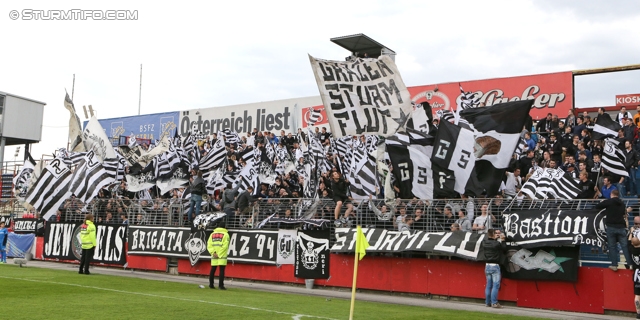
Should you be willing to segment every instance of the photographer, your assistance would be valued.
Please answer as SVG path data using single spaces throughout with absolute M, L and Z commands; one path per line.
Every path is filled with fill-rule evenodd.
M 486 307 L 501 308 L 503 307 L 498 303 L 498 292 L 500 288 L 501 275 L 500 266 L 504 259 L 504 251 L 506 248 L 505 237 L 499 230 L 493 229 L 487 229 L 487 237 L 483 242 L 483 246 L 485 254 L 486 265 L 485 270 L 486 281 L 485 296 L 485 303 Z

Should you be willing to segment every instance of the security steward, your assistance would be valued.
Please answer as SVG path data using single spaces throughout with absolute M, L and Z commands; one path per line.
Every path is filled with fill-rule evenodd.
M 89 268 L 90 262 L 94 254 L 95 248 L 97 244 L 96 229 L 94 222 L 94 218 L 93 214 L 87 214 L 85 217 L 85 223 L 81 227 L 80 235 L 82 247 L 82 252 L 80 264 L 79 269 L 79 274 L 83 274 L 90 275 Z
M 226 290 L 224 284 L 225 270 L 227 263 L 227 259 L 230 240 L 225 221 L 224 219 L 218 223 L 218 227 L 213 232 L 209 238 L 207 245 L 207 249 L 211 255 L 211 268 L 209 278 L 209 288 L 214 289 L 214 275 L 218 266 L 220 266 L 219 281 L 219 289 Z

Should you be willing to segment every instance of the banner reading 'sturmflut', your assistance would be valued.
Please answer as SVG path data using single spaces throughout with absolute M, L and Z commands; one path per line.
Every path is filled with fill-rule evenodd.
M 387 56 L 382 56 L 378 59 L 358 59 L 351 61 L 333 61 L 317 59 L 309 56 L 311 64 L 334 137 L 368 134 L 386 136 L 393 135 L 400 127 L 404 126 L 413 110 L 410 99 L 410 95 L 393 60 Z
M 486 235 L 468 232 L 431 232 L 417 231 L 413 232 L 407 231 L 390 231 L 383 229 L 362 228 L 362 230 L 370 246 L 367 248 L 366 252 L 389 253 L 394 253 L 406 251 L 428 252 L 460 257 L 473 260 L 484 260 L 484 251 L 481 244 Z M 331 252 L 354 252 L 356 243 L 356 229 L 342 228 L 336 228 L 335 233 L 336 240 L 331 248 Z

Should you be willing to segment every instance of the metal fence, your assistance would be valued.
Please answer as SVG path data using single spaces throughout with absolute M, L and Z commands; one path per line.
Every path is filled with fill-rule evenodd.
M 503 228 L 503 212 L 508 211 L 539 209 L 585 210 L 593 208 L 600 200 L 541 200 L 493 198 L 481 199 L 392 200 L 388 201 L 379 199 L 352 201 L 353 213 L 345 220 L 335 220 L 335 202 L 330 199 L 288 199 L 272 198 L 257 201 L 241 214 L 237 209 L 234 218 L 227 221 L 227 228 L 239 229 L 243 228 L 284 229 L 313 228 L 330 229 L 332 234 L 336 227 L 353 227 L 359 225 L 390 230 L 399 230 L 441 232 L 453 230 L 451 226 L 472 227 L 471 232 L 485 232 L 489 228 Z M 97 222 L 108 223 L 127 223 L 133 225 L 188 226 L 187 214 L 189 207 L 189 201 L 177 198 L 169 199 L 135 200 L 112 198 L 97 198 L 86 205 L 73 198 L 64 202 L 55 216 L 51 217 L 48 221 L 83 221 L 86 213 L 93 213 Z M 598 266 L 608 266 L 606 248 L 582 245 L 581 250 L 581 265 Z M 25 210 L 23 202 L 17 199 L 6 199 L 0 202 L 0 216 L 17 218 L 34 214 L 33 210 Z M 640 210 L 639 199 L 623 199 L 632 219 Z M 203 202 L 201 213 L 205 213 L 221 211 L 218 201 Z M 476 217 L 485 216 L 484 228 L 479 228 Z M 309 224 L 299 219 L 315 219 L 315 222 L 321 222 L 320 226 Z M 344 205 L 340 211 L 341 218 L 346 211 L 348 206 Z M 273 217 L 283 218 L 288 222 L 274 221 Z M 464 218 L 470 222 L 464 224 Z
M 273 198 L 259 200 L 253 203 L 243 216 L 239 210 L 235 210 L 235 217 L 226 223 L 229 228 L 256 228 L 269 217 L 284 218 L 298 218 L 323 220 L 323 228 L 347 227 L 357 225 L 394 230 L 417 230 L 431 232 L 451 231 L 453 225 L 464 228 L 464 219 L 468 220 L 475 232 L 485 232 L 489 228 L 501 228 L 503 224 L 502 212 L 507 211 L 537 209 L 583 210 L 593 208 L 601 200 L 541 200 L 492 198 L 478 199 L 395 200 L 387 201 L 379 199 L 352 201 L 353 210 L 347 219 L 335 221 L 335 202 L 330 199 L 291 199 Z M 168 226 L 184 226 L 188 224 L 189 201 L 181 199 L 164 199 L 134 200 L 115 198 L 96 198 L 87 205 L 74 198 L 65 201 L 58 210 L 58 214 L 50 218 L 49 221 L 82 221 L 87 213 L 94 214 L 96 222 L 107 223 L 122 223 L 126 220 L 128 224 Z M 34 214 L 33 210 L 24 209 L 24 203 L 17 199 L 6 199 L 0 203 L 0 215 L 19 218 L 26 214 Z M 220 212 L 219 202 L 203 202 L 201 213 Z M 623 199 L 630 211 L 631 215 L 637 215 L 639 207 L 639 199 Z M 483 224 L 484 228 L 473 228 L 476 218 L 483 215 L 488 217 Z M 261 227 L 267 229 L 282 228 L 282 223 L 265 222 Z M 306 226 L 302 220 L 298 222 L 287 224 L 287 228 L 301 228 Z M 341 219 L 347 210 L 347 205 L 343 205 L 340 212 Z

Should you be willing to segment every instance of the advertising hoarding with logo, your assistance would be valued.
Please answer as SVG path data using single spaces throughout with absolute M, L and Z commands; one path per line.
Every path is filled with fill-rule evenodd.
M 572 72 L 553 73 L 513 77 L 446 83 L 412 87 L 408 88 L 411 95 L 411 100 L 416 103 L 427 102 L 431 105 L 434 115 L 439 110 L 455 110 L 461 95 L 460 86 L 467 92 L 473 92 L 476 97 L 480 97 L 480 104 L 487 106 L 510 101 L 533 99 L 534 101 L 530 114 L 534 120 L 544 118 L 548 112 L 564 118 L 573 105 L 573 77 Z
M 172 137 L 177 129 L 180 113 L 178 112 L 167 112 L 161 113 L 116 118 L 104 119 L 98 120 L 108 137 L 113 140 L 117 140 L 120 136 L 129 136 L 133 133 L 137 139 L 150 139 L 151 141 L 160 140 L 164 133 L 170 137 Z M 83 128 L 87 126 L 88 121 L 83 122 Z

